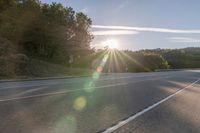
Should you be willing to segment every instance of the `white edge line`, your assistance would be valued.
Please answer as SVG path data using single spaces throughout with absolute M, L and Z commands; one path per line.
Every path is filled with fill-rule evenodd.
M 67 93 L 72 92 L 83 90 L 85 89 L 76 89 L 72 90 L 63 91 L 48 93 L 35 95 L 27 96 L 20 97 L 8 98 L 4 99 L 0 99 L 0 102 L 10 101 L 17 100 L 25 99 L 32 98 L 40 97 L 47 96 L 56 95 L 63 94 Z M 103 86 L 95 87 L 91 87 L 94 88 L 103 88 L 115 86 L 127 85 L 129 83 L 121 83 L 117 84 L 112 84 Z
M 185 87 L 182 89 L 181 89 L 174 93 L 169 96 L 168 96 L 160 101 L 146 108 L 141 111 L 130 117 L 125 120 L 121 121 L 117 124 L 109 128 L 102 132 L 103 133 L 110 133 L 125 125 L 126 124 L 140 116 L 154 108 L 160 104 L 168 100 L 179 93 L 191 86 L 195 84 L 200 81 L 200 78 L 198 79 L 189 85 Z

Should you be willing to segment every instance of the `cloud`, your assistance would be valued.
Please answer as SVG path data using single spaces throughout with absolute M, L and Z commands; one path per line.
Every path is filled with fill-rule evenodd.
M 125 30 L 102 30 L 100 31 L 92 31 L 92 33 L 94 36 L 98 36 L 113 35 L 127 35 L 138 34 L 138 32 L 137 31 Z
M 111 26 L 95 25 L 90 26 L 95 29 L 108 29 L 112 30 L 110 29 L 115 30 L 130 30 L 134 31 L 147 32 L 154 32 L 169 33 L 189 33 L 196 34 L 200 34 L 200 29 L 198 30 L 199 29 L 195 30 L 192 30 L 178 29 L 161 28 L 147 27 L 136 27 L 120 26 Z
M 169 37 L 171 38 L 166 38 L 168 39 L 172 42 L 177 43 L 200 43 L 200 40 L 198 39 L 191 38 L 185 37 Z

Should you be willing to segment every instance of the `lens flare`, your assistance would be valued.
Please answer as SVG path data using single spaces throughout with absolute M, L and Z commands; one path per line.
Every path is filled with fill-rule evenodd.
M 61 118 L 57 120 L 59 121 L 56 121 L 54 132 L 57 133 L 67 133 L 65 132 L 75 133 L 76 131 L 76 126 L 77 128 L 76 121 L 76 120 L 74 116 L 70 115 L 62 117 Z
M 118 41 L 115 39 L 109 39 L 103 42 L 102 43 L 103 46 L 106 47 L 110 48 L 111 49 L 117 49 L 119 45 Z
M 74 101 L 74 109 L 78 111 L 79 111 L 83 110 L 86 106 L 87 102 L 85 97 L 83 96 L 79 97 Z
M 93 80 L 95 80 L 99 79 L 100 73 L 95 71 L 92 76 Z
M 84 90 L 89 93 L 93 92 L 94 90 L 95 92 L 95 85 L 93 81 L 89 81 L 91 82 L 85 84 L 84 86 Z
M 99 73 L 102 72 L 103 68 L 102 66 L 98 66 L 96 71 Z

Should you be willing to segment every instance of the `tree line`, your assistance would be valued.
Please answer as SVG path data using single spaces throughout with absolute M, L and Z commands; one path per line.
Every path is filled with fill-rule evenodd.
M 45 4 L 40 3 L 39 0 L 1 0 L 0 5 L 0 37 L 9 40 L 15 49 L 15 52 L 23 54 L 30 58 L 35 58 L 63 64 L 68 62 L 68 57 L 72 54 L 75 56 L 82 54 L 86 54 L 91 51 L 90 47 L 90 43 L 93 37 L 88 30 L 92 22 L 90 18 L 86 15 L 81 12 L 76 12 L 70 7 L 65 7 L 59 3 Z
M 195 68 L 200 68 L 200 48 L 190 47 L 191 48 L 173 49 L 157 49 L 133 51 L 127 50 L 113 50 L 115 51 L 108 52 L 109 50 L 102 49 L 97 51 L 93 54 L 79 59 L 74 65 L 74 67 L 77 67 L 82 66 L 82 67 L 95 69 L 96 68 L 100 65 L 103 58 L 102 54 L 103 55 L 108 54 L 109 56 L 106 64 L 104 67 L 104 72 L 148 72 L 165 69 L 174 69 Z

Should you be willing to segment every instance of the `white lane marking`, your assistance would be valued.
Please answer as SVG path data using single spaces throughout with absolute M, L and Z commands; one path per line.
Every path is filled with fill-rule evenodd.
M 24 94 L 26 94 L 40 90 L 48 88 L 46 87 L 48 86 L 44 87 L 40 87 L 26 90 L 22 92 L 12 95 L 11 95 L 8 97 L 3 97 L 7 99 L 8 98 L 12 98 L 21 96 L 22 98 Z M 126 84 L 131 83 L 136 83 L 146 81 L 154 80 L 159 79 L 164 79 L 172 77 L 170 76 L 165 76 L 163 77 L 153 78 L 138 80 L 140 81 L 130 81 L 126 82 Z M 77 91 L 78 91 L 82 89 L 76 89 L 72 91 Z M 67 91 L 71 91 L 72 90 L 69 90 Z M 122 84 L 120 83 L 119 83 L 117 84 Z M 100 88 L 102 87 L 101 85 Z M 96 88 L 98 88 L 97 86 Z
M 163 77 L 153 78 L 138 80 L 140 81 L 129 81 L 125 83 L 136 83 L 140 82 L 153 80 L 164 79 L 171 78 L 173 76 L 165 76 Z M 195 79 L 196 79 L 196 78 L 195 77 Z
M 3 99 L 1 99 L 0 102 L 10 101 L 17 100 L 25 99 L 32 98 L 40 97 L 47 96 L 56 95 L 65 94 L 71 92 L 80 91 L 81 90 L 85 90 L 83 89 L 76 89 L 72 90 L 62 91 L 49 93 L 34 95 L 28 96 L 18 97 Z M 127 83 L 121 83 L 117 84 L 112 84 L 103 86 L 95 87 L 91 87 L 96 89 L 99 88 L 105 88 L 109 87 L 118 86 L 127 85 Z
M 200 78 L 198 79 L 189 85 L 181 89 L 169 96 L 168 96 L 160 101 L 148 107 L 141 111 L 130 117 L 125 120 L 121 121 L 117 124 L 109 128 L 102 132 L 103 133 L 109 133 L 113 132 L 119 128 L 132 121 L 138 117 L 149 111 L 162 103 L 168 100 L 179 93 L 188 88 L 192 86 L 198 82 L 200 81 Z
M 72 81 L 70 82 L 62 82 L 64 83 L 60 82 L 62 83 L 59 82 L 55 83 L 57 82 L 53 83 L 54 82 L 48 83 L 42 83 L 35 85 L 15 85 L 11 86 L 11 85 L 1 88 L 0 89 L 0 90 L 7 89 L 13 89 L 25 87 L 35 87 L 44 86 L 53 85 L 68 84 L 80 82 L 85 82 L 83 81 Z M 150 77 L 154 77 L 169 76 L 166 74 L 162 74 L 158 75 L 149 75 L 139 76 L 141 75 L 122 77 L 116 77 L 118 78 L 114 77 L 110 77 L 101 79 L 102 78 L 98 79 L 98 81 L 113 80 L 121 79 L 132 78 L 137 78 Z M 26 84 L 26 81 L 25 82 Z
M 16 99 L 21 98 L 25 98 L 24 97 L 31 98 L 32 96 L 35 97 L 35 96 L 37 97 L 41 95 L 42 96 L 46 96 L 46 94 L 47 94 L 48 97 L 48 94 L 49 94 L 53 95 L 52 93 L 48 93 L 43 94 L 31 96 L 25 96 L 23 97 L 23 95 L 26 94 L 40 90 L 45 89 L 48 87 L 38 87 L 40 88 L 29 89 L 25 91 L 18 93 L 14 95 L 8 96 L 10 97 L 5 97 L 5 99 L 2 99 L 4 101 L 7 99 L 11 99 L 18 98 Z M 104 86 L 94 87 L 95 88 L 102 88 L 116 86 L 122 85 L 126 85 L 130 83 L 134 83 L 146 81 L 160 79 L 164 79 L 172 77 L 170 76 L 166 76 L 164 77 L 154 78 L 141 80 L 137 81 L 129 81 L 125 83 L 121 83 L 109 85 Z M 75 90 L 60 91 L 58 91 L 58 94 L 62 94 L 66 92 L 73 92 L 83 90 L 81 89 L 73 89 Z M 57 92 L 54 92 L 54 95 L 56 95 L 57 95 Z M 1 99 L 0 100 L 0 102 L 2 102 Z
M 1 88 L 0 89 L 1 90 L 6 89 L 10 89 L 22 87 L 34 87 L 43 86 L 50 85 L 65 84 L 76 83 L 80 82 L 84 82 L 85 81 L 80 81 L 79 79 L 79 81 L 63 82 L 64 83 L 57 82 L 59 80 L 55 80 L 56 82 L 54 83 L 50 82 L 52 83 L 42 83 L 38 85 L 39 84 L 35 85 L 21 85 L 9 86 Z M 108 77 L 101 79 L 101 78 L 97 80 L 103 81 L 106 80 L 114 80 L 121 79 L 132 78 L 136 78 L 149 77 L 153 77 L 151 76 L 155 77 L 159 77 L 168 76 L 168 74 L 161 74 L 159 75 L 152 74 L 148 75 L 138 75 L 123 77 Z M 89 78 L 91 78 L 90 76 Z M 26 81 L 25 82 L 26 84 Z
M 52 85 L 63 84 L 61 83 L 47 83 L 45 84 L 44 82 L 43 84 L 31 85 L 15 85 L 15 84 L 11 86 L 11 85 L 6 87 L 0 88 L 0 90 L 9 89 L 14 89 L 21 88 L 30 87 L 34 87 L 45 86 Z
M 13 97 L 21 96 L 25 94 L 26 94 L 40 90 L 47 88 L 48 87 L 37 87 L 39 88 L 29 89 L 24 91 L 10 96 Z
M 133 76 L 119 77 L 117 75 L 117 78 L 111 77 L 106 78 L 102 79 L 98 79 L 100 80 L 104 80 L 113 79 L 111 80 L 116 79 L 121 79 L 132 78 L 136 78 L 149 77 L 155 77 L 168 76 L 168 74 L 162 74 L 158 75 L 152 74 L 154 75 L 142 75 L 144 76 L 138 75 Z

